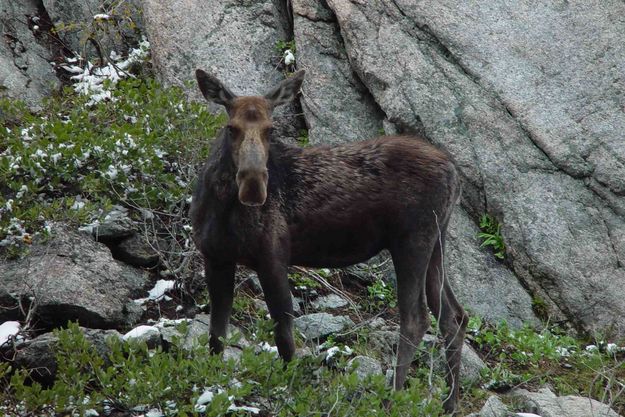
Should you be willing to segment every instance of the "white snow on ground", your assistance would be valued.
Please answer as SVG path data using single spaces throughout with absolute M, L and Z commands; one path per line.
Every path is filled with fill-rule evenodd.
M 150 300 L 158 301 L 162 298 L 169 299 L 164 293 L 173 289 L 175 285 L 175 280 L 158 280 L 153 288 L 149 292 L 148 297 L 134 300 L 135 303 L 139 304 L 143 304 Z
M 145 335 L 152 334 L 160 334 L 159 328 L 152 326 L 142 325 L 133 329 L 128 332 L 123 336 L 123 340 L 126 341 L 134 339 L 141 338 Z
M 8 321 L 0 324 L 0 346 L 1 346 L 8 342 L 10 338 L 14 337 L 20 332 L 21 326 L 19 322 L 15 321 Z
M 277 346 L 273 346 L 266 342 L 262 342 L 259 346 L 260 347 L 262 351 L 278 354 L 278 350 Z
M 211 387 L 206 389 L 200 396 L 197 400 L 195 408 L 198 412 L 202 413 L 206 411 L 206 404 L 210 403 L 213 400 L 215 393 L 219 394 L 225 392 L 222 388 Z M 255 407 L 245 406 L 236 406 L 233 402 L 235 396 L 229 396 L 228 399 L 231 403 L 227 410 L 230 411 L 245 411 L 254 414 L 260 414 L 260 409 Z
M 228 411 L 245 411 L 249 412 L 253 414 L 258 414 L 260 413 L 260 409 L 255 407 L 245 406 L 239 406 L 231 405 L 228 407 Z

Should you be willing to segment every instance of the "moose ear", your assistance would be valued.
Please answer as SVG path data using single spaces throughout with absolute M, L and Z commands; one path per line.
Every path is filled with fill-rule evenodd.
M 236 96 L 215 77 L 198 68 L 195 73 L 199 87 L 204 97 L 209 101 L 223 105 L 228 108 L 231 102 Z
M 299 91 L 303 81 L 305 73 L 305 71 L 301 70 L 282 82 L 271 91 L 264 96 L 272 105 L 274 107 L 287 103 L 294 99 Z

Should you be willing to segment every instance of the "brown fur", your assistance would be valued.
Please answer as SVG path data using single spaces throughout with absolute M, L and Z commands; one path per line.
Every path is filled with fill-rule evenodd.
M 416 348 L 429 324 L 427 305 L 438 319 L 447 346 L 448 382 L 452 390 L 444 407 L 452 412 L 458 397 L 458 370 L 467 318 L 444 277 L 442 259 L 446 230 L 453 206 L 460 194 L 457 170 L 447 154 L 420 138 L 412 136 L 389 136 L 341 146 L 325 146 L 302 149 L 273 141 L 270 136 L 272 97 L 283 101 L 290 95 L 277 89 L 268 96 L 234 98 L 226 103 L 232 128 L 223 130 L 215 142 L 194 194 L 191 215 L 197 245 L 204 257 L 211 302 L 211 347 L 216 353 L 223 349 L 220 337 L 224 336 L 232 304 L 235 263 L 243 264 L 257 271 L 271 315 L 276 322 L 275 335 L 279 353 L 287 361 L 293 356 L 292 320 L 293 313 L 286 267 L 293 264 L 314 267 L 340 267 L 364 261 L 386 248 L 391 252 L 397 275 L 401 335 L 394 387 L 402 388 Z M 244 140 L 260 144 L 253 152 L 267 151 L 251 171 L 267 171 L 266 196 L 261 206 L 242 205 L 239 180 Z M 199 75 L 201 91 L 220 91 L 212 85 L 203 86 Z

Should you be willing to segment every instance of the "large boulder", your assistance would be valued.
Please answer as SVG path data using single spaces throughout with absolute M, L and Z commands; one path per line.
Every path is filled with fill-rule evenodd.
M 39 326 L 50 328 L 66 325 L 68 321 L 78 321 L 83 327 L 112 328 L 133 324 L 141 315 L 141 308 L 130 301 L 141 295 L 148 282 L 147 273 L 130 267 L 114 260 L 108 248 L 103 244 L 94 241 L 90 236 L 81 234 L 68 228 L 59 226 L 55 231 L 55 235 L 46 243 L 34 246 L 27 257 L 0 264 L 0 300 L 2 304 L 0 311 L 0 322 L 7 315 L 16 310 L 19 302 L 24 306 L 31 302 L 35 309 L 35 316 L 39 321 Z
M 352 142 L 371 138 L 380 134 L 382 127 L 383 114 L 364 85 L 360 81 L 350 66 L 335 16 L 323 1 L 311 0 L 294 0 L 292 3 L 298 67 L 307 71 L 306 80 L 302 88 L 301 103 L 309 130 L 309 139 L 312 144 Z
M 577 326 L 591 331 L 610 328 L 620 335 L 625 334 L 625 322 L 619 318 L 625 314 L 625 277 L 623 243 L 625 198 L 623 191 L 625 144 L 621 139 L 625 118 L 622 108 L 625 92 L 621 77 L 625 46 L 608 41 L 625 35 L 624 4 L 615 0 L 574 6 L 539 6 L 525 2 L 511 6 L 501 0 L 478 8 L 445 1 L 411 1 L 349 2 L 327 0 L 336 16 L 351 64 L 391 122 L 404 129 L 411 128 L 425 132 L 431 140 L 452 152 L 465 179 L 464 207 L 473 219 L 487 210 L 501 219 L 513 271 L 535 292 L 543 292 Z M 465 277 L 473 280 L 471 271 Z
M 145 26 L 152 48 L 152 60 L 160 80 L 168 85 L 176 85 L 184 88 L 192 99 L 203 100 L 195 82 L 195 69 L 201 68 L 217 77 L 237 95 L 257 95 L 264 94 L 286 77 L 280 70 L 281 53 L 275 49 L 277 42 L 289 40 L 287 12 L 283 2 L 268 0 L 257 1 L 219 0 L 175 0 L 171 1 L 143 0 Z M 278 137 L 297 138 L 300 126 L 295 116 L 296 111 L 294 105 L 285 105 L 275 110 L 275 125 Z M 218 106 L 212 105 L 213 110 L 224 110 Z
M 48 61 L 52 59 L 52 52 L 44 46 L 48 36 L 45 32 L 45 16 L 38 6 L 38 2 L 34 0 L 8 0 L 0 2 L 0 27 L 2 31 L 2 37 L 0 41 L 0 97 L 6 97 L 23 100 L 34 109 L 39 108 L 41 99 L 51 93 L 54 89 L 58 88 L 59 82 L 52 67 Z

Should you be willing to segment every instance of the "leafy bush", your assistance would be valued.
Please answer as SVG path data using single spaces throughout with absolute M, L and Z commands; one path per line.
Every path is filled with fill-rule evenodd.
M 211 115 L 202 104 L 189 103 L 179 88 L 164 88 L 152 79 L 129 78 L 121 81 L 111 90 L 112 98 L 87 107 L 88 96 L 77 95 L 68 88 L 61 96 L 47 100 L 41 113 L 31 114 L 22 102 L 0 99 L 0 185 L 0 246 L 15 248 L 29 244 L 33 237 L 42 236 L 49 232 L 52 222 L 61 220 L 79 225 L 97 220 L 115 203 L 173 214 L 187 206 L 190 196 L 190 182 L 195 176 L 194 167 L 207 156 L 210 140 L 224 121 L 224 117 Z
M 168 353 L 158 349 L 151 351 L 143 344 L 126 344 L 115 338 L 109 340 L 108 365 L 82 335 L 77 325 L 71 324 L 68 329 L 57 332 L 59 339 L 57 350 L 58 374 L 53 386 L 45 388 L 36 383 L 27 385 L 28 371 L 19 371 L 13 375 L 5 406 L 10 411 L 27 412 L 36 415 L 72 414 L 81 415 L 112 410 L 144 412 L 150 409 L 160 410 L 165 416 L 187 416 L 192 415 L 221 416 L 230 411 L 234 415 L 251 415 L 243 406 L 261 408 L 266 415 L 287 416 L 322 415 L 327 414 L 369 416 L 442 416 L 441 401 L 433 400 L 427 386 L 420 382 L 426 378 L 413 379 L 406 391 L 391 391 L 382 375 L 361 382 L 351 370 L 334 370 L 323 365 L 323 359 L 310 356 L 294 360 L 286 366 L 273 352 L 244 349 L 238 362 L 210 355 L 206 346 L 199 346 L 190 352 L 174 347 Z M 199 405 L 198 400 L 205 392 L 211 392 L 212 401 Z M 433 394 L 443 396 L 439 389 Z

